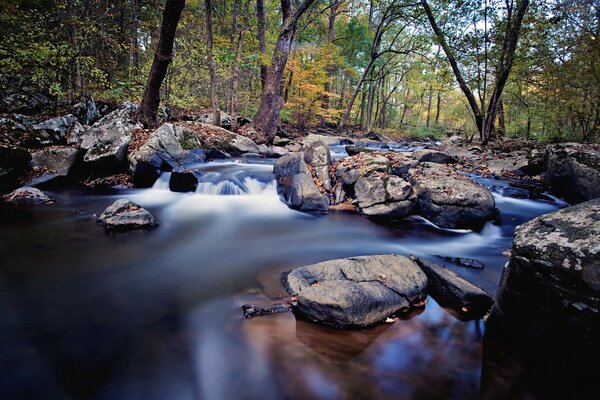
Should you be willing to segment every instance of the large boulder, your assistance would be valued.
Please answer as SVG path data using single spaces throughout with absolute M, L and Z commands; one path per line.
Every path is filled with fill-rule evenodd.
M 360 176 L 366 176 L 374 172 L 389 173 L 391 165 L 390 161 L 383 155 L 375 153 L 360 153 L 360 154 L 343 159 L 337 163 L 335 170 L 335 177 L 337 182 L 348 187 L 354 185 Z
M 16 204 L 24 205 L 41 204 L 48 203 L 52 201 L 48 196 L 37 188 L 29 187 L 22 187 L 15 190 L 4 197 L 4 201 Z
M 450 155 L 443 152 L 437 150 L 427 149 L 422 149 L 413 151 L 413 157 L 420 162 L 427 162 L 443 164 L 452 164 L 457 162 L 456 158 Z
M 137 128 L 141 128 L 141 125 L 135 121 L 135 114 L 140 106 L 133 103 L 127 102 L 120 107 L 107 115 L 95 123 L 85 134 L 82 139 L 80 147 L 87 150 L 83 161 L 99 172 L 113 172 L 124 168 L 127 155 L 128 146 L 131 140 L 132 131 Z
M 146 229 L 154 227 L 158 225 L 158 221 L 148 211 L 137 204 L 127 199 L 119 199 L 110 206 L 106 208 L 102 214 L 98 217 L 97 222 L 101 225 L 108 229 L 119 230 Z
M 600 197 L 600 152 L 599 148 L 593 148 L 589 145 L 569 143 L 548 146 L 545 153 L 546 167 L 546 171 L 545 175 L 546 181 L 554 191 L 563 196 L 568 200 L 575 203 L 594 199 Z
M 457 314 L 464 318 L 481 318 L 489 311 L 494 302 L 493 298 L 486 292 L 477 286 L 450 270 L 425 259 L 418 259 L 417 262 L 427 276 L 429 284 L 428 289 L 429 294 L 442 306 L 454 309 Z
M 274 167 L 274 172 L 277 183 L 277 191 L 283 202 L 292 208 L 304 211 L 313 211 L 326 212 L 328 207 L 328 198 L 324 193 L 319 190 L 305 161 L 302 153 L 286 155 L 278 159 Z
M 67 135 L 69 131 L 79 124 L 77 118 L 71 114 L 70 115 L 50 119 L 30 126 L 29 128 L 30 134 L 27 140 L 27 144 L 31 146 L 43 146 L 65 144 L 67 141 Z
M 566 335 L 575 340 L 593 342 L 600 336 L 600 199 L 597 199 L 541 216 L 517 227 L 513 243 L 511 259 L 503 274 L 492 316 L 518 328 L 517 332 L 524 335 L 539 336 L 546 341 L 554 340 L 558 335 Z
M 331 184 L 329 176 L 329 166 L 331 162 L 331 157 L 329 147 L 322 142 L 316 141 L 309 144 L 305 144 L 303 148 L 304 152 L 304 158 L 305 162 L 312 166 L 318 178 L 322 184 L 324 189 L 327 191 L 331 190 Z
M 410 184 L 399 176 L 375 173 L 358 179 L 354 187 L 355 195 L 361 213 L 367 216 L 397 218 L 404 217 L 412 212 L 416 203 L 416 197 Z
M 51 147 L 32 153 L 32 163 L 34 167 L 44 167 L 61 176 L 66 176 L 73 172 L 73 169 L 79 160 L 79 155 L 80 151 L 78 149 L 70 147 Z
M 192 150 L 185 150 L 180 143 L 184 138 L 185 134 L 184 129 L 169 123 L 166 123 L 152 133 L 148 139 L 140 148 L 128 155 L 130 173 L 132 173 L 134 184 L 139 187 L 148 187 L 152 185 L 160 175 L 160 171 L 169 171 L 174 168 L 183 166 L 187 164 L 204 162 L 204 155 L 202 151 L 198 149 Z M 195 159 L 190 157 L 192 153 L 198 155 Z
M 409 171 L 409 181 L 417 194 L 420 214 L 438 226 L 444 228 L 459 228 L 480 229 L 486 221 L 496 218 L 497 212 L 493 196 L 487 188 L 454 171 L 439 164 L 427 163 L 422 163 Z
M 424 291 L 427 285 L 427 278 L 418 265 L 407 257 L 396 255 L 379 255 L 355 257 L 328 261 L 295 269 L 289 273 L 285 281 L 286 288 L 290 294 L 297 297 L 297 310 L 310 318 L 323 323 L 341 327 L 362 327 L 375 324 L 400 311 L 407 310 L 426 296 Z
M 181 144 L 185 148 L 199 147 L 206 150 L 219 150 L 236 155 L 240 155 L 246 153 L 260 153 L 260 149 L 256 143 L 250 138 L 231 132 L 223 128 L 207 124 L 192 122 L 184 126 L 185 136 Z

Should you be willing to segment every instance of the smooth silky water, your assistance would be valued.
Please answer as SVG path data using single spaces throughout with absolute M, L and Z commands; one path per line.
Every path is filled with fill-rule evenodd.
M 193 399 L 281 398 L 320 399 L 355 398 L 477 398 L 480 388 L 483 321 L 460 322 L 430 299 L 425 308 L 392 324 L 383 324 L 369 329 L 344 331 L 310 323 L 289 313 L 242 320 L 241 304 L 264 305 L 288 300 L 281 284 L 281 274 L 294 267 L 336 258 L 370 254 L 438 255 L 476 258 L 486 264 L 484 271 L 450 267 L 494 295 L 516 225 L 567 205 L 557 198 L 514 187 L 509 182 L 475 178 L 492 189 L 502 218 L 478 231 L 439 229 L 421 217 L 393 224 L 378 224 L 351 212 L 333 212 L 319 217 L 291 210 L 278 200 L 270 160 L 237 160 L 196 165 L 201 180 L 196 193 L 173 193 L 168 190 L 169 173 L 164 173 L 151 189 L 126 189 L 98 192 L 74 188 L 46 192 L 58 201 L 54 204 L 31 207 L 0 206 L 0 398 Z M 156 230 L 119 233 L 106 232 L 92 219 L 117 198 L 129 198 L 150 210 L 162 223 Z M 344 155 L 340 148 L 332 149 L 338 157 Z

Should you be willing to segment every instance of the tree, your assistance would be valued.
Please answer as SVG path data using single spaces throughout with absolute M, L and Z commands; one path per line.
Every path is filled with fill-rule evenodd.
M 258 110 L 254 118 L 253 125 L 257 132 L 258 141 L 263 142 L 270 143 L 275 136 L 281 109 L 283 104 L 283 100 L 280 94 L 280 89 L 282 80 L 299 19 L 316 0 L 303 0 L 298 7 L 294 10 L 292 0 L 281 0 L 282 23 L 279 32 L 276 44 L 266 78 L 263 89 Z
M 460 68 L 452 48 L 446 39 L 446 35 L 437 22 L 427 0 L 421 0 L 421 4 L 426 14 L 432 29 L 449 62 L 461 90 L 464 94 L 472 111 L 481 140 L 485 144 L 491 137 L 501 97 L 512 68 L 522 22 L 529 3 L 529 0 L 519 0 L 515 7 L 514 1 L 506 1 L 504 33 L 496 66 L 494 87 L 489 98 L 486 111 L 485 96 L 485 87 L 480 107 Z M 483 74 L 487 74 L 487 41 L 486 44 L 486 69 Z
M 155 127 L 157 124 L 157 114 L 160 101 L 160 88 L 167 72 L 168 67 L 172 60 L 173 56 L 173 48 L 177 26 L 182 12 L 185 6 L 185 0 L 167 0 L 163 12 L 160 35 L 158 45 L 154 57 L 147 82 L 140 110 L 140 121 L 147 127 Z
M 212 10 L 211 0 L 205 0 L 205 19 L 206 41 L 206 53 L 207 63 L 209 67 L 210 79 L 210 92 L 211 110 L 213 114 L 213 125 L 220 126 L 220 112 L 218 104 L 218 100 L 217 85 L 218 85 L 215 64 L 213 56 L 213 43 Z

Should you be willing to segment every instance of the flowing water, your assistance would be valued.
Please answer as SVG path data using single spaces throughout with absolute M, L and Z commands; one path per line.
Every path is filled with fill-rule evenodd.
M 291 210 L 278 200 L 270 160 L 236 160 L 195 166 L 201 181 L 195 193 L 173 193 L 168 190 L 169 173 L 164 173 L 151 189 L 125 189 L 102 192 L 72 188 L 46 192 L 58 201 L 54 204 L 32 207 L 0 206 L 0 398 L 200 399 L 341 398 L 476 398 L 480 385 L 483 321 L 460 322 L 430 299 L 424 311 L 392 324 L 380 325 L 370 329 L 345 331 L 314 325 L 289 313 L 242 320 L 240 306 L 246 303 L 265 305 L 286 299 L 280 275 L 294 267 L 335 258 L 371 254 L 439 255 L 474 258 L 486 264 L 484 271 L 450 267 L 493 294 L 496 289 L 516 225 L 567 204 L 549 195 L 515 187 L 510 182 L 475 178 L 492 189 L 502 218 L 478 231 L 440 229 L 420 217 L 396 224 L 377 224 L 351 212 L 333 212 L 319 217 Z M 92 219 L 116 199 L 126 197 L 149 209 L 162 223 L 156 230 L 119 233 L 104 232 Z M 341 148 L 333 151 L 343 157 Z

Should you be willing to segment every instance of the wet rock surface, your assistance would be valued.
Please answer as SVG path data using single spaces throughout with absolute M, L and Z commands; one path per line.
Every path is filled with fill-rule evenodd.
M 198 185 L 198 177 L 190 170 L 183 168 L 175 168 L 171 173 L 169 184 L 169 189 L 174 192 L 194 192 Z
M 445 267 L 434 263 L 426 259 L 418 259 L 417 262 L 427 276 L 428 280 L 428 292 L 440 305 L 454 309 L 461 317 L 472 319 L 478 319 L 482 317 L 489 311 L 492 306 L 494 301 L 491 295 L 472 283 Z
M 71 173 L 79 160 L 80 151 L 78 149 L 70 147 L 51 147 L 53 148 L 48 148 L 32 153 L 32 163 L 34 167 L 44 167 L 54 172 L 60 176 L 66 176 Z
M 286 288 L 290 294 L 297 297 L 297 311 L 319 322 L 340 327 L 357 327 L 373 325 L 402 310 L 409 309 L 412 305 L 425 297 L 424 291 L 427 285 L 427 278 L 417 264 L 407 257 L 396 255 L 381 255 L 377 256 L 364 256 L 333 260 L 298 268 L 290 272 L 285 280 Z
M 158 226 L 158 221 L 148 211 L 137 204 L 127 199 L 119 199 L 105 209 L 103 213 L 98 217 L 97 222 L 101 225 L 108 229 L 117 230 L 121 230 L 146 229 Z

